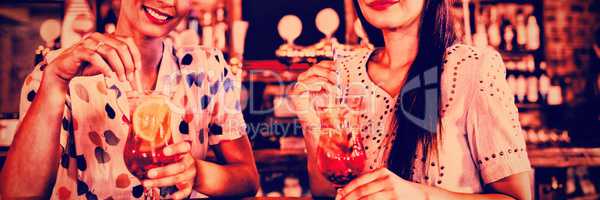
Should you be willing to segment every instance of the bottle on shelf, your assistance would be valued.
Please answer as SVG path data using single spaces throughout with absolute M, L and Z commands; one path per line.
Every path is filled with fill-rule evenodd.
M 526 49 L 532 51 L 539 49 L 540 45 L 540 29 L 535 16 L 529 16 L 527 26 L 527 38 Z
M 548 91 L 547 104 L 556 106 L 557 105 L 561 105 L 563 101 L 562 90 L 561 86 L 553 85 L 551 85 Z
M 528 99 L 525 98 L 527 94 L 527 81 L 524 75 L 519 75 L 517 79 L 516 80 L 516 90 L 515 90 L 517 98 L 517 102 L 522 103 L 526 103 L 526 100 Z
M 546 62 L 540 62 L 540 67 L 539 90 L 542 98 L 545 100 L 547 99 L 547 96 L 551 85 L 549 76 L 548 75 L 546 69 Z
M 516 19 L 516 39 L 518 47 L 518 49 L 524 49 L 524 48 L 526 45 L 528 34 L 525 22 L 525 16 L 522 14 L 517 14 Z
M 502 39 L 500 35 L 500 26 L 497 11 L 495 6 L 490 7 L 490 24 L 487 31 L 489 36 L 488 35 L 489 44 L 495 48 L 499 48 L 500 45 L 502 41 Z
M 476 3 L 475 10 L 475 22 L 476 26 L 475 29 L 475 33 L 473 36 L 473 38 L 475 46 L 480 47 L 487 47 L 488 45 L 487 31 L 485 25 L 484 17 L 481 13 L 480 8 L 478 3 Z
M 534 73 L 536 69 L 535 64 L 535 57 L 534 59 L 533 55 L 528 55 L 523 59 L 524 63 L 526 66 L 527 72 L 532 73 Z
M 220 50 L 225 52 L 226 48 L 226 41 L 227 41 L 226 37 L 226 33 L 228 26 L 225 19 L 226 15 L 224 5 L 220 5 L 218 9 L 216 11 L 216 21 L 214 29 L 215 41 L 215 47 Z
M 504 27 L 504 36 L 503 36 L 505 47 L 504 45 L 504 50 L 509 52 L 513 51 L 513 45 L 514 37 L 513 26 L 509 24 Z
M 202 16 L 201 22 L 202 28 L 202 45 L 208 48 L 212 48 L 215 47 L 215 37 L 213 19 L 213 15 L 212 13 L 207 11 Z
M 527 99 L 529 103 L 537 103 L 539 99 L 538 80 L 539 79 L 535 76 L 530 76 L 529 75 L 527 85 L 528 83 L 527 90 Z

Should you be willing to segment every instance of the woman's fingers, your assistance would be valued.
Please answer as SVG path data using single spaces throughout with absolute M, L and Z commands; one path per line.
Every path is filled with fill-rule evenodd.
M 322 90 L 326 90 L 328 92 L 332 92 L 335 87 L 335 85 L 327 80 L 326 78 L 315 76 L 302 80 L 298 82 L 297 82 L 294 87 L 294 94 L 301 94 L 305 92 L 318 92 Z
M 137 89 L 137 81 L 136 76 L 138 75 L 135 75 L 137 69 L 141 69 L 142 66 L 141 55 L 139 50 L 133 39 L 130 37 L 125 37 L 117 36 L 115 35 L 114 37 L 119 40 L 123 42 L 127 46 L 131 56 L 132 57 L 133 67 L 130 71 L 127 71 L 127 78 L 135 89 Z
M 360 200 L 379 200 L 381 199 L 392 200 L 399 198 L 393 194 L 395 193 L 388 191 L 390 190 L 384 190 L 386 191 L 381 191 L 367 196 L 361 197 Z M 410 199 L 410 196 L 407 196 L 408 199 Z
M 126 80 L 125 71 L 125 67 L 117 52 L 114 48 L 107 44 L 103 45 L 100 45 L 96 51 L 100 55 L 109 63 L 113 70 L 117 75 L 117 76 L 120 81 L 124 81 Z
M 126 79 L 131 82 L 133 82 L 133 73 L 136 67 L 134 63 L 133 52 L 130 48 L 128 44 L 123 41 L 116 38 L 116 37 L 95 33 L 90 36 L 90 38 L 103 43 L 97 50 L 104 56 L 106 55 L 105 59 L 110 59 L 109 63 L 115 67 L 115 71 L 119 74 L 119 78 L 123 81 Z
M 187 142 L 183 141 L 176 144 L 166 146 L 163 150 L 163 152 L 165 155 L 166 156 L 170 156 L 174 155 L 187 153 L 191 150 L 191 146 L 189 142 Z
M 73 53 L 77 56 L 77 58 L 80 62 L 79 70 L 81 75 L 95 75 L 101 73 L 108 77 L 114 77 L 115 75 L 113 71 L 109 65 L 103 58 L 94 51 L 82 46 L 76 49 L 77 53 Z
M 171 186 L 176 185 L 183 182 L 190 182 L 195 178 L 196 174 L 196 170 L 194 166 L 190 167 L 189 167 L 182 172 L 172 176 L 168 176 L 160 178 L 144 180 L 142 184 L 146 187 L 160 187 Z
M 333 71 L 337 70 L 336 69 L 335 63 L 331 60 L 325 60 L 323 61 L 322 61 L 316 64 L 315 66 L 317 66 L 328 69 Z
M 384 168 L 381 168 L 374 171 L 367 173 L 363 174 L 350 182 L 339 191 L 338 192 L 340 195 L 345 196 L 358 188 L 362 186 L 370 183 L 376 180 L 384 178 L 389 175 L 386 170 L 388 169 Z
M 176 199 L 183 199 L 187 197 L 191 194 L 192 190 L 192 183 L 190 182 L 191 183 L 186 183 L 178 184 L 177 188 L 179 189 L 178 191 L 172 194 L 171 198 Z
M 167 177 L 172 176 L 179 174 L 183 172 L 187 169 L 191 167 L 193 167 L 194 161 L 192 157 L 188 155 L 186 155 L 178 162 L 170 164 L 166 166 L 152 169 L 148 171 L 147 176 L 152 179 Z
M 333 84 L 336 82 L 336 72 L 330 69 L 317 66 L 315 66 L 310 68 L 306 71 L 298 76 L 298 81 L 303 81 L 303 80 L 317 76 L 318 77 L 322 77 Z
M 367 197 L 369 197 L 383 191 L 387 188 L 388 183 L 386 179 L 387 178 L 380 178 L 366 184 L 360 186 L 353 190 L 348 193 L 343 193 L 343 195 L 341 195 L 341 199 L 344 200 L 353 200 L 366 199 L 370 199 Z

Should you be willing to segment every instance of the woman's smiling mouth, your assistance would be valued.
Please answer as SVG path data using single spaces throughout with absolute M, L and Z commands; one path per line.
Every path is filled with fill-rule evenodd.
M 161 25 L 168 23 L 170 19 L 174 18 L 173 17 L 158 10 L 147 6 L 143 6 L 143 9 L 148 19 L 152 22 L 156 24 Z

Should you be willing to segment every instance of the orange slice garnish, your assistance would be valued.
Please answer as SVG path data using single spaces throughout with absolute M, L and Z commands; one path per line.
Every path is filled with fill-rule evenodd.
M 133 113 L 133 128 L 136 135 L 142 139 L 150 143 L 155 144 L 162 144 L 170 138 L 171 134 L 170 127 L 170 111 L 169 106 L 165 98 L 159 97 L 150 97 L 141 101 Z

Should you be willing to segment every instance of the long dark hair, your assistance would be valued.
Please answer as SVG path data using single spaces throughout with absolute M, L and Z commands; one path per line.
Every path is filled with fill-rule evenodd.
M 440 121 L 439 110 L 435 109 L 435 116 L 424 116 L 431 114 L 426 112 L 427 103 L 437 103 L 434 105 L 439 105 L 441 96 L 440 87 L 441 73 L 446 49 L 454 43 L 455 38 L 448 12 L 449 0 L 425 0 L 425 4 L 421 17 L 419 32 L 419 43 L 417 56 L 408 73 L 406 80 L 408 81 L 416 79 L 420 81 L 422 88 L 410 91 L 397 98 L 396 104 L 398 108 L 395 114 L 394 127 L 396 138 L 393 144 L 390 156 L 388 160 L 388 168 L 399 176 L 408 180 L 412 180 L 414 161 L 419 160 L 427 162 L 429 153 L 437 149 L 440 128 L 430 129 L 424 128 L 424 124 L 419 125 L 408 119 L 406 112 L 413 116 L 426 120 L 425 127 L 437 127 Z M 357 0 L 354 0 L 354 4 L 357 15 L 369 37 L 375 46 L 383 46 L 382 32 L 367 22 L 360 9 Z M 436 70 L 437 80 L 432 84 L 424 85 L 423 74 L 427 71 L 432 69 Z M 425 91 L 434 89 L 438 91 L 435 99 L 426 99 Z M 423 157 L 416 158 L 417 147 L 422 149 Z

